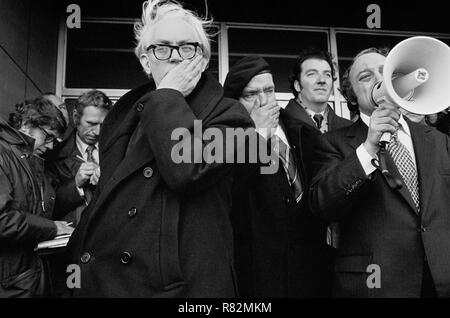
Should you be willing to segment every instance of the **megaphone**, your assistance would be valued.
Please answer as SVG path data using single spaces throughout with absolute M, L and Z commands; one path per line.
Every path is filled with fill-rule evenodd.
M 399 106 L 410 112 L 426 115 L 440 112 L 450 106 L 450 49 L 448 45 L 432 37 L 418 36 L 406 39 L 399 43 L 391 50 L 386 59 L 383 70 L 383 81 L 375 85 L 372 91 L 372 99 L 375 104 L 378 97 L 385 96 L 389 98 Z
M 409 112 L 425 115 L 441 112 L 450 106 L 450 48 L 444 43 L 432 37 L 418 36 L 406 39 L 397 44 L 390 52 L 386 58 L 383 70 L 383 80 L 373 85 L 371 96 L 372 103 L 376 106 L 381 97 L 386 98 Z M 392 188 L 397 189 L 401 187 L 401 182 L 392 177 L 386 168 L 385 157 L 386 147 L 390 139 L 390 133 L 384 133 L 380 140 L 380 150 L 379 154 L 380 162 L 379 168 L 386 177 L 389 184 Z
M 371 100 L 377 107 L 377 101 L 383 96 L 389 99 L 402 108 L 413 113 L 425 115 L 441 112 L 450 106 L 450 49 L 448 45 L 432 37 L 418 36 L 406 39 L 396 45 L 390 52 L 386 58 L 383 70 L 383 81 L 377 83 L 373 86 Z

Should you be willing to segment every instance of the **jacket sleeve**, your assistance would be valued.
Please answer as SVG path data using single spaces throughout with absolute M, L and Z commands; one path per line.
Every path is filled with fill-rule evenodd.
M 331 135 L 328 134 L 315 137 L 315 144 L 312 167 L 313 171 L 313 176 L 309 192 L 309 201 L 313 212 L 327 222 L 335 222 L 345 217 L 358 197 L 358 190 L 367 182 L 371 182 L 362 167 L 355 150 L 346 154 L 339 148 L 339 142 L 331 138 L 327 138 Z
M 74 210 L 85 203 L 83 198 L 80 194 L 76 187 L 75 178 L 73 178 L 62 181 L 57 187 L 56 191 L 55 210 L 53 214 L 53 219 L 59 219 L 63 217 L 70 212 Z
M 22 211 L 18 209 L 14 208 L 13 191 L 10 181 L 4 170 L 4 166 L 0 164 L 0 242 L 17 242 L 30 241 L 36 243 L 54 238 L 57 232 L 54 222 L 45 218 Z
M 243 107 L 236 102 L 223 112 L 208 121 L 199 122 L 183 96 L 180 92 L 170 89 L 160 89 L 150 93 L 141 101 L 148 105 L 140 115 L 146 135 L 155 156 L 156 163 L 163 179 L 170 189 L 182 192 L 200 191 L 212 185 L 231 172 L 232 165 L 223 163 L 234 162 L 237 151 L 245 151 L 245 140 L 235 142 L 234 146 L 230 151 L 226 151 L 226 128 L 247 128 L 253 126 L 253 122 Z M 208 160 L 213 158 L 204 155 L 207 146 L 212 141 L 205 141 L 202 137 L 206 129 L 220 134 L 224 137 L 222 141 L 223 154 L 217 154 L 216 159 L 220 157 L 220 160 Z M 189 153 L 189 160 L 177 163 L 173 156 L 173 152 L 181 148 Z M 173 132 L 178 132 L 174 139 Z

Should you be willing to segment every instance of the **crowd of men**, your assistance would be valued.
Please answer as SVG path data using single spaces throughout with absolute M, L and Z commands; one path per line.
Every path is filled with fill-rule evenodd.
M 294 97 L 283 110 L 277 103 L 271 66 L 261 56 L 251 55 L 238 60 L 230 69 L 223 86 L 206 71 L 211 51 L 203 20 L 177 3 L 154 0 L 145 2 L 141 21 L 135 25 L 136 55 L 149 79 L 148 84 L 130 91 L 114 105 L 100 90 L 90 90 L 78 98 L 71 115 L 58 95 L 46 94 L 17 105 L 8 121 L 0 120 L 0 297 L 411 297 L 450 297 L 450 144 L 447 112 L 427 118 L 406 112 L 386 98 L 376 107 L 370 97 L 372 87 L 381 80 L 387 51 L 371 48 L 357 54 L 342 78 L 342 92 L 355 116 L 350 120 L 337 116 L 329 103 L 337 70 L 330 53 L 310 48 L 300 53 L 288 78 Z M 191 138 L 197 121 L 201 121 L 203 130 L 214 129 L 225 134 L 228 129 L 246 129 L 248 139 L 223 147 L 223 152 L 216 150 L 214 162 L 188 154 L 193 160 L 175 164 L 172 156 L 174 147 L 181 142 L 195 149 L 200 141 L 201 153 L 215 141 Z M 277 162 L 229 163 L 226 159 L 242 150 L 248 155 L 253 144 L 274 154 Z M 387 132 L 392 135 L 387 151 L 387 169 L 402 185 L 394 190 L 377 164 L 380 160 L 380 137 Z M 43 256 L 34 251 L 36 244 L 65 234 L 72 234 L 67 248 Z M 81 286 L 71 289 L 66 284 L 66 267 L 72 263 L 81 269 Z M 275 173 L 261 173 L 261 166 L 279 164 Z M 368 283 L 372 267 L 379 270 L 372 285 Z M 173 139 L 173 131 L 182 128 L 188 133 Z M 443 133 L 432 127 L 438 122 Z M 248 142 L 253 136 L 258 142 L 254 144 Z

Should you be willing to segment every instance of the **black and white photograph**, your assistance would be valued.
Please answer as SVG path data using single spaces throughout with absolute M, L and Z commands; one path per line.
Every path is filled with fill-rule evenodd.
M 0 297 L 5 301 L 18 298 L 74 301 L 82 299 L 157 299 L 167 301 L 157 305 L 175 314 L 196 313 L 203 316 L 243 312 L 276 313 L 284 299 L 296 300 L 288 305 L 342 298 L 450 298 L 450 12 L 440 2 L 336 1 L 112 0 L 0 0 Z

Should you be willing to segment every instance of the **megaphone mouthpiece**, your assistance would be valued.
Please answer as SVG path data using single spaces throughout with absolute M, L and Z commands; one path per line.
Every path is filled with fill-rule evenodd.
M 398 74 L 394 74 L 392 78 L 392 85 L 396 94 L 401 98 L 408 100 L 412 97 L 414 93 L 414 89 L 425 83 L 429 78 L 429 72 L 424 68 L 419 68 L 405 75 Z M 383 97 L 390 97 L 383 82 L 379 82 L 374 85 L 372 92 L 372 102 L 376 105 L 378 105 L 378 100 Z

